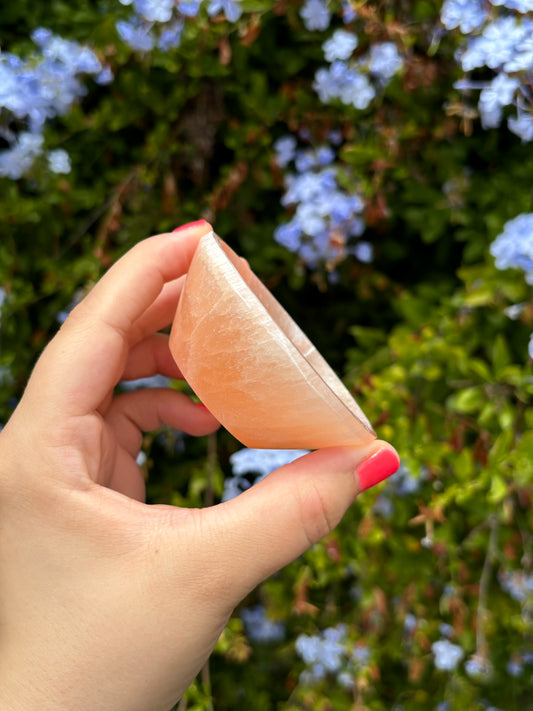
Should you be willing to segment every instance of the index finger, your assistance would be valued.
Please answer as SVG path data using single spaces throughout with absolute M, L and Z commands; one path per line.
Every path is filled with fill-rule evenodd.
M 82 415 L 97 409 L 119 380 L 127 359 L 129 348 L 143 335 L 136 323 L 154 302 L 166 283 L 176 279 L 187 271 L 200 238 L 212 229 L 206 221 L 200 221 L 173 233 L 154 236 L 140 242 L 113 265 L 87 296 L 72 312 L 57 335 L 50 343 L 39 360 L 30 380 L 27 394 L 37 393 L 41 407 L 51 407 L 53 412 L 68 416 Z

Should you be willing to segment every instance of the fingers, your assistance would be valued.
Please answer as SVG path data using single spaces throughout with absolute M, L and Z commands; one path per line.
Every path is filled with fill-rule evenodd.
M 149 238 L 137 244 L 110 269 L 78 307 L 80 317 L 90 318 L 111 327 L 120 334 L 135 339 L 135 333 L 131 333 L 132 327 L 154 302 L 166 283 L 176 279 L 186 273 L 200 238 L 212 229 L 208 223 L 202 222 L 176 233 L 164 234 Z
M 139 339 L 149 334 L 162 329 L 169 325 L 173 320 L 179 299 L 185 280 L 185 274 L 179 278 L 165 284 L 161 292 L 154 303 L 139 317 L 135 324 Z
M 159 374 L 172 378 L 182 379 L 183 377 L 169 350 L 168 344 L 169 338 L 164 334 L 156 333 L 146 338 L 131 349 L 122 375 L 120 380 L 133 380 L 139 378 L 149 377 L 154 375 Z
M 58 334 L 45 350 L 35 369 L 27 392 L 41 409 L 67 416 L 83 415 L 96 409 L 119 380 L 126 365 L 129 347 L 142 338 L 148 325 L 167 317 L 173 301 L 177 296 L 179 285 L 164 291 L 165 283 L 173 282 L 186 273 L 200 238 L 212 228 L 208 223 L 202 222 L 174 233 L 155 236 L 140 242 L 114 265 L 80 304 L 72 312 Z M 161 294 L 161 300 L 148 318 L 144 317 Z
M 235 604 L 264 579 L 296 558 L 335 527 L 360 491 L 395 473 L 399 465 L 399 458 L 392 446 L 382 441 L 375 441 L 364 447 L 343 447 L 320 450 L 305 456 L 279 469 L 238 497 L 218 506 L 204 511 L 209 528 L 215 530 L 213 552 L 214 560 L 222 562 L 221 575 L 224 575 Z
M 142 441 L 142 433 L 158 429 L 164 424 L 192 435 L 200 436 L 213 432 L 219 427 L 219 423 L 210 412 L 194 403 L 184 394 L 168 388 L 151 388 L 124 393 L 114 399 L 105 417 L 106 422 L 111 426 L 120 445 L 131 455 L 137 457 Z

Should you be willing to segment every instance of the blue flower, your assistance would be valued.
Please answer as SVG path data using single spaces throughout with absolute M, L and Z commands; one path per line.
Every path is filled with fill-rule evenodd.
M 134 6 L 136 13 L 144 18 L 147 22 L 159 22 L 164 23 L 169 21 L 172 17 L 174 5 L 174 0 L 134 0 Z
M 524 270 L 527 284 L 533 285 L 533 213 L 522 213 L 505 224 L 503 231 L 499 234 L 491 245 L 490 252 L 495 259 L 495 264 L 498 269 L 514 268 Z
M 150 388 L 167 388 L 170 384 L 170 379 L 167 377 L 160 374 L 126 381 L 121 381 L 120 386 L 125 390 L 129 391 Z
M 51 172 L 58 174 L 68 174 L 71 170 L 71 165 L 68 153 L 62 149 L 56 149 L 48 152 L 47 159 L 48 166 Z
M 340 29 L 335 31 L 331 38 L 324 42 L 322 46 L 326 60 L 332 62 L 337 59 L 344 60 L 349 59 L 358 45 L 358 41 L 357 37 L 354 33 Z
M 274 237 L 277 242 L 291 251 L 297 253 L 301 244 L 302 232 L 302 228 L 294 219 L 289 222 L 281 225 L 276 228 L 274 233 Z
M 464 656 L 464 650 L 459 646 L 452 643 L 446 639 L 441 639 L 431 645 L 434 656 L 435 667 L 440 670 L 447 671 L 454 671 Z
M 525 13 L 533 10 L 533 0 L 491 0 L 491 4 L 495 6 L 503 6 L 509 9 L 517 11 L 521 13 Z
M 322 146 L 318 148 L 316 157 L 318 165 L 323 167 L 329 165 L 334 161 L 335 157 L 335 153 L 330 147 L 326 146 Z
M 359 241 L 353 248 L 352 252 L 360 262 L 365 263 L 369 263 L 373 261 L 374 253 L 373 245 L 368 242 L 364 241 Z M 360 220 L 359 229 L 364 230 L 364 224 Z
M 481 92 L 481 97 L 484 102 L 493 102 L 497 103 L 501 106 L 507 106 L 513 103 L 513 99 L 516 92 L 520 85 L 519 80 L 513 77 L 509 77 L 506 73 L 500 73 L 491 81 L 490 85 Z
M 351 647 L 348 637 L 348 628 L 342 623 L 334 627 L 328 628 L 314 635 L 308 635 L 302 634 L 297 637 L 295 644 L 296 651 L 307 667 L 300 677 L 302 684 L 311 684 L 322 680 L 329 674 L 336 675 L 338 682 L 347 688 L 352 688 L 354 674 L 362 667 L 368 664 L 370 657 L 370 652 L 366 646 Z
M 404 632 L 408 634 L 412 634 L 416 629 L 418 623 L 417 618 L 413 613 L 407 613 L 405 617 L 403 626 Z
M 331 14 L 327 7 L 327 3 L 323 0 L 306 0 L 305 4 L 300 10 L 300 14 L 304 22 L 305 27 L 311 31 L 317 30 L 318 31 L 328 29 L 331 19 Z
M 469 34 L 481 28 L 488 18 L 489 15 L 485 0 L 445 0 L 441 10 L 441 20 L 444 26 L 449 30 L 457 28 L 464 34 Z
M 466 674 L 472 678 L 476 679 L 477 678 L 487 677 L 490 672 L 490 666 L 486 660 L 477 655 L 474 655 L 467 660 L 464 665 Z
M 184 26 L 184 21 L 180 18 L 165 27 L 161 32 L 156 45 L 163 51 L 167 51 L 180 45 Z
M 508 126 L 511 131 L 521 138 L 523 142 L 528 142 L 533 141 L 533 114 L 524 112 L 520 112 L 517 117 L 509 117 L 508 122 Z
M 519 677 L 523 672 L 524 667 L 522 663 L 518 661 L 514 660 L 509 660 L 506 665 L 506 670 L 509 675 L 513 677 Z
M 388 81 L 403 67 L 403 60 L 395 44 L 391 42 L 384 42 L 372 45 L 369 52 L 368 64 L 370 73 L 383 80 Z
M 333 99 L 338 99 L 346 105 L 350 105 L 361 110 L 366 109 L 377 93 L 365 75 L 337 59 L 329 68 L 321 68 L 316 73 L 313 87 L 323 103 L 330 103 Z
M 53 34 L 50 30 L 45 28 L 39 27 L 34 30 L 31 35 L 31 38 L 33 42 L 41 47 L 43 47 L 49 42 L 53 35 Z
M 269 618 L 263 605 L 258 605 L 241 610 L 241 615 L 248 638 L 253 642 L 262 644 L 279 642 L 283 640 L 285 636 L 285 625 L 279 621 L 274 621 Z
M 187 17 L 195 17 L 198 15 L 202 0 L 178 0 L 178 6 L 179 12 L 183 15 Z
M 108 66 L 104 66 L 99 74 L 95 78 L 96 83 L 102 85 L 106 85 L 112 82 L 114 78 L 111 68 Z
M 253 473 L 263 477 L 282 466 L 289 463 L 302 456 L 308 453 L 308 450 L 287 450 L 243 448 L 230 456 L 230 462 L 232 469 L 233 475 L 238 476 L 246 474 Z
M 361 216 L 365 203 L 357 193 L 349 193 L 340 187 L 337 178 L 337 170 L 334 165 L 335 153 L 331 146 L 323 145 L 313 149 L 297 150 L 295 141 L 277 144 L 283 163 L 293 157 L 298 172 L 285 174 L 285 192 L 281 200 L 282 205 L 294 208 L 293 219 L 275 229 L 274 237 L 279 243 L 296 253 L 303 262 L 313 269 L 321 263 L 328 265 L 328 270 L 334 280 L 333 267 L 349 254 L 354 254 L 362 261 L 370 261 L 374 254 L 369 243 L 360 242 L 355 245 L 350 242 L 350 238 L 357 237 L 363 233 L 365 226 Z
M 486 88 L 481 91 L 478 106 L 482 122 L 483 128 L 493 128 L 498 126 L 501 121 L 503 107 L 512 104 L 514 96 L 520 86 L 520 82 L 515 78 L 509 77 L 506 73 L 502 72 L 495 77 Z
M 134 18 L 130 21 L 123 21 L 121 20 L 116 23 L 116 28 L 120 37 L 128 46 L 137 51 L 147 52 L 153 50 L 155 43 L 154 37 L 150 34 L 150 28 L 145 26 L 138 18 Z
M 276 159 L 279 166 L 283 168 L 294 159 L 297 145 L 296 139 L 292 136 L 285 136 L 278 139 L 274 144 L 274 149 L 276 153 Z
M 230 463 L 233 475 L 226 478 L 222 500 L 227 501 L 237 496 L 252 485 L 248 479 L 250 475 L 254 477 L 253 483 L 256 483 L 276 469 L 287 464 L 308 453 L 308 450 L 282 450 L 243 448 L 230 456 Z
M 42 154 L 44 139 L 42 135 L 33 133 L 21 132 L 12 146 L 8 149 L 0 152 L 0 177 L 7 177 L 14 180 L 18 179 L 28 171 L 32 166 L 36 158 Z
M 358 17 L 358 13 L 353 7 L 351 0 L 342 0 L 342 14 L 344 23 L 347 24 L 352 22 Z
M 533 597 L 533 573 L 527 574 L 522 570 L 507 571 L 501 570 L 498 576 L 501 587 L 515 600 L 524 605 L 527 601 Z
M 209 0 L 208 8 L 207 9 L 209 16 L 213 16 L 223 12 L 229 22 L 235 22 L 242 16 L 242 9 L 240 5 L 240 0 Z
M 43 151 L 42 129 L 47 120 L 67 113 L 75 102 L 86 90 L 79 77 L 84 74 L 100 76 L 105 68 L 91 49 L 57 36 L 47 29 L 37 28 L 31 35 L 39 50 L 26 61 L 9 53 L 0 54 L 0 106 L 24 124 L 18 136 L 10 131 L 4 131 L 3 136 L 10 144 L 8 148 L 0 153 L 0 175 L 17 180 L 30 170 L 35 160 Z M 52 153 L 50 167 L 56 167 L 61 172 L 68 172 L 66 154 L 61 159 Z
M 345 653 L 345 648 L 343 643 L 345 635 L 345 631 L 339 625 L 339 628 L 328 628 L 319 635 L 310 636 L 306 635 L 300 635 L 296 640 L 295 647 L 297 652 L 304 662 L 312 667 L 313 676 L 318 679 L 322 678 L 326 672 L 335 673 L 340 671 Z
M 497 70 L 501 69 L 508 70 L 508 62 L 510 67 L 516 67 L 516 63 L 522 53 L 523 44 L 530 38 L 533 25 L 533 21 L 521 20 L 512 16 L 504 16 L 498 18 L 487 25 L 480 36 L 472 38 L 460 58 L 463 71 L 469 71 L 484 66 Z
M 451 624 L 445 623 L 440 623 L 439 628 L 440 633 L 444 637 L 450 638 L 454 633 L 454 629 Z
M 529 72 L 533 71 L 533 20 L 525 19 L 522 22 L 522 30 L 521 34 L 517 39 L 514 49 L 514 55 L 505 63 L 504 68 L 506 72 Z
M 296 152 L 294 160 L 297 171 L 301 173 L 305 173 L 311 169 L 316 166 L 316 157 L 313 151 L 309 150 L 300 150 Z

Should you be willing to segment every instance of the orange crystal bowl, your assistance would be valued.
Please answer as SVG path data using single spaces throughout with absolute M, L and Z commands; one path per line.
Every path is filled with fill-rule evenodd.
M 257 448 L 315 449 L 334 446 L 366 444 L 377 437 L 368 420 L 345 386 L 294 321 L 251 270 L 246 260 L 239 257 L 211 231 L 200 240 L 189 268 L 170 334 L 170 350 L 184 377 L 197 396 L 228 431 L 246 446 Z

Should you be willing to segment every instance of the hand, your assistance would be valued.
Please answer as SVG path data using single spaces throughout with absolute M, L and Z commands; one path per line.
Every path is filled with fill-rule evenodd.
M 391 446 L 379 441 L 363 448 L 336 448 L 314 452 L 282 468 L 236 499 L 204 510 L 145 505 L 143 476 L 136 463 L 143 431 L 156 429 L 164 423 L 198 436 L 215 430 L 218 424 L 211 414 L 174 390 L 160 389 L 135 391 L 113 396 L 117 382 L 160 373 L 180 378 L 161 329 L 172 321 L 183 279 L 199 239 L 211 227 L 202 221 L 176 232 L 145 239 L 118 261 L 73 312 L 39 359 L 20 404 L 0 435 L 0 707 L 2 711 L 31 709 L 141 711 L 172 708 L 204 664 L 236 604 L 263 579 L 301 554 L 307 547 L 331 531 L 361 489 L 392 473 L 399 462 Z

